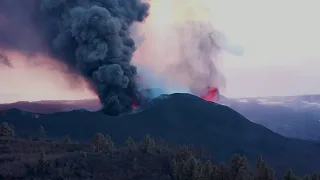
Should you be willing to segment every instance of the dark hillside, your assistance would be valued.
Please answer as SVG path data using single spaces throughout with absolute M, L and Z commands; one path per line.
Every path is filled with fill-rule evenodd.
M 277 172 L 284 173 L 289 167 L 299 174 L 320 170 L 318 151 L 320 153 L 320 144 L 299 140 L 289 139 L 277 134 L 262 126 L 251 122 L 241 115 L 228 107 L 204 101 L 194 96 L 185 94 L 176 94 L 168 96 L 164 96 L 155 100 L 147 107 L 143 111 L 117 117 L 110 117 L 98 112 L 77 111 L 58 113 L 47 115 L 42 115 L 38 118 L 34 118 L 31 114 L 24 114 L 16 110 L 12 110 L 6 115 L 1 117 L 1 121 L 5 121 L 14 125 L 17 129 L 17 133 L 21 136 L 27 136 L 31 135 L 36 136 L 40 125 L 44 126 L 49 137 L 62 137 L 68 134 L 71 138 L 85 141 L 89 141 L 91 136 L 96 132 L 100 132 L 111 135 L 113 139 L 116 143 L 122 143 L 129 135 L 136 139 L 142 139 L 147 132 L 156 138 L 161 138 L 171 143 L 201 145 L 212 150 L 214 161 L 228 161 L 231 155 L 235 153 L 247 156 L 251 162 L 256 160 L 259 155 L 263 156 Z

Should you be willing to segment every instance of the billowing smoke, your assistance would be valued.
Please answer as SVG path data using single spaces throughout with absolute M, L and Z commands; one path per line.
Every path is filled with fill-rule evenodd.
M 37 0 L 21 0 L 8 0 L 0 2 L 2 17 L 0 23 L 4 28 L 0 39 L 2 48 L 16 49 L 27 53 L 42 52 L 46 50 L 57 58 L 64 61 L 71 69 L 75 69 L 90 80 L 92 87 L 97 93 L 104 107 L 104 112 L 110 115 L 117 115 L 121 113 L 132 109 L 132 104 L 138 104 L 140 100 L 139 94 L 136 89 L 135 76 L 137 73 L 136 67 L 130 63 L 135 49 L 135 43 L 130 36 L 129 27 L 135 22 L 141 22 L 147 17 L 148 13 L 149 5 L 138 0 L 44 0 L 37 1 Z M 33 33 L 37 33 L 37 35 L 31 35 L 28 37 L 39 37 L 39 42 L 34 39 L 26 39 L 27 35 L 23 32 L 23 38 L 19 38 L 19 32 L 14 32 L 10 30 L 18 30 L 17 25 L 22 29 L 27 29 Z M 15 14 L 13 11 L 19 11 Z
M 90 79 L 95 88 L 104 107 L 104 111 L 110 115 L 117 115 L 123 112 L 131 110 L 133 104 L 139 103 L 139 96 L 136 90 L 135 77 L 137 73 L 136 67 L 130 63 L 135 49 L 135 43 L 130 36 L 129 28 L 133 22 L 139 21 L 143 21 L 148 14 L 149 5 L 138 0 L 116 0 L 104 1 L 100 0 L 79 2 L 71 1 L 44 0 L 41 7 L 47 18 L 51 23 L 49 28 L 58 27 L 53 35 L 53 49 L 59 54 L 64 56 L 63 59 L 68 59 L 70 64 L 74 64 L 80 71 L 84 75 Z

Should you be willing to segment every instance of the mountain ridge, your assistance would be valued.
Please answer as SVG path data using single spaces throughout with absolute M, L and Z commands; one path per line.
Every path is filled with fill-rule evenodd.
M 136 139 L 142 139 L 146 134 L 150 134 L 156 138 L 161 138 L 170 143 L 181 144 L 193 144 L 196 146 L 203 146 L 213 151 L 214 156 L 213 161 L 228 161 L 230 156 L 235 153 L 247 156 L 249 160 L 253 161 L 261 154 L 278 172 L 283 173 L 290 167 L 296 172 L 302 174 L 320 169 L 318 153 L 320 150 L 320 144 L 312 142 L 287 138 L 276 133 L 260 125 L 250 121 L 240 114 L 226 106 L 211 102 L 204 101 L 200 98 L 187 94 L 172 94 L 163 99 L 159 98 L 154 101 L 152 105 L 142 111 L 115 117 L 108 116 L 100 112 L 80 111 L 61 112 L 57 113 L 41 115 L 36 118 L 30 115 L 23 115 L 23 113 L 17 113 L 9 116 L 3 115 L 0 119 L 14 125 L 18 131 L 17 133 L 22 136 L 37 136 L 38 129 L 40 125 L 44 126 L 49 137 L 57 138 L 69 135 L 71 138 L 86 141 L 90 141 L 93 134 L 97 132 L 111 135 L 115 143 L 123 142 L 129 135 Z

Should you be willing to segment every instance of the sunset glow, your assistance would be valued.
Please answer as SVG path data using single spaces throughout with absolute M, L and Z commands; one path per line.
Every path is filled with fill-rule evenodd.
M 6 103 L 20 101 L 56 100 L 66 100 L 89 99 L 97 98 L 95 94 L 90 90 L 88 85 L 84 78 L 80 77 L 73 77 L 63 72 L 64 65 L 43 55 L 37 55 L 30 57 L 17 52 L 3 52 L 11 62 L 13 66 L 13 68 L 0 64 L 0 76 L 1 90 L 0 92 L 1 96 L 0 103 Z

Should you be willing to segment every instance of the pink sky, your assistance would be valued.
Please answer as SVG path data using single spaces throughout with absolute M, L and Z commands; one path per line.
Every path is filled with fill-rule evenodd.
M 4 103 L 20 101 L 54 100 L 66 100 L 89 99 L 96 98 L 95 94 L 90 91 L 84 79 L 80 77 L 75 88 L 71 86 L 68 80 L 71 77 L 66 74 L 61 72 L 63 65 L 46 57 L 47 56 L 38 55 L 29 59 L 20 53 L 11 52 L 7 52 L 7 55 L 13 64 L 14 68 L 7 67 L 3 65 L 0 65 L 0 82 L 1 86 L 0 91 L 0 103 Z M 41 64 L 36 65 L 30 64 L 30 62 L 36 62 Z

